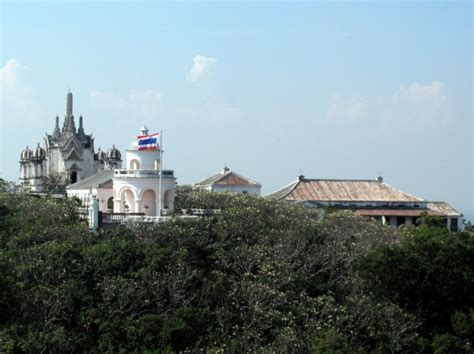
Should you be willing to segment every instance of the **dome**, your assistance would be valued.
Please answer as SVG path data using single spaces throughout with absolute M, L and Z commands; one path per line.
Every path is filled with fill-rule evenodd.
M 117 149 L 116 148 L 114 144 L 113 147 L 107 151 L 106 158 L 109 160 L 121 160 L 121 154 L 119 150 Z
M 106 153 L 104 152 L 99 148 L 97 152 L 94 155 L 94 159 L 100 161 L 104 161 L 106 157 Z
M 29 160 L 31 158 L 32 154 L 32 149 L 31 151 L 27 145 L 26 149 L 21 152 L 21 159 L 22 161 Z
M 32 158 L 41 159 L 45 159 L 46 157 L 46 151 L 41 147 L 40 146 L 38 142 L 37 148 L 35 148 L 32 152 Z

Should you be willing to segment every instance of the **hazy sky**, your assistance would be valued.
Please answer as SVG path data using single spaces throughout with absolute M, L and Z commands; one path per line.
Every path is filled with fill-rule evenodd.
M 179 183 L 191 183 L 215 173 L 227 164 L 231 169 L 262 183 L 265 195 L 297 179 L 300 169 L 308 178 L 375 178 L 379 171 L 388 183 L 404 191 L 429 200 L 446 200 L 473 220 L 473 81 L 472 4 L 468 2 L 293 3 L 271 2 L 223 3 L 29 2 L 25 3 L 1 2 L 1 87 L 2 93 L 0 157 L 0 178 L 18 180 L 20 151 L 41 141 L 45 132 L 52 132 L 56 113 L 63 121 L 67 88 L 73 91 L 75 122 L 82 113 L 86 132 L 95 134 L 95 148 L 109 149 L 114 142 L 123 153 L 144 123 L 153 132 L 163 130 L 165 168 L 174 169 Z

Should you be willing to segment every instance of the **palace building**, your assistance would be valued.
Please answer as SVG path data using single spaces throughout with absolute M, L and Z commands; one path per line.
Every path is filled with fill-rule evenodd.
M 266 196 L 266 197 L 303 205 L 307 207 L 320 208 L 349 209 L 360 215 L 374 218 L 382 223 L 394 226 L 407 225 L 416 225 L 419 218 L 424 215 L 440 217 L 451 230 L 463 229 L 463 215 L 446 202 L 431 202 L 401 191 L 383 182 L 383 178 L 379 176 L 375 179 L 369 180 L 325 179 L 308 179 L 301 175 L 297 180 L 282 188 Z
M 65 185 L 75 183 L 100 171 L 108 169 L 120 168 L 122 163 L 120 152 L 114 147 L 108 151 L 94 150 L 94 139 L 92 134 L 85 134 L 82 114 L 79 118 L 79 126 L 77 130 L 73 113 L 73 94 L 69 91 L 66 98 L 66 110 L 62 130 L 59 126 L 59 117 L 56 115 L 55 126 L 52 134 L 45 134 L 42 147 L 39 143 L 32 150 L 27 146 L 20 156 L 20 174 L 19 183 L 33 192 L 43 192 L 45 179 L 49 178 Z
M 162 170 L 162 147 L 155 142 L 151 147 L 141 148 L 138 141 L 134 139 L 126 153 L 126 168 L 107 169 L 68 186 L 66 195 L 78 197 L 86 206 L 92 194 L 97 198 L 99 210 L 104 213 L 111 213 L 142 214 L 148 216 L 159 216 L 174 209 L 176 179 L 173 170 Z M 138 138 L 145 138 L 141 141 L 148 141 L 148 128 L 142 127 Z

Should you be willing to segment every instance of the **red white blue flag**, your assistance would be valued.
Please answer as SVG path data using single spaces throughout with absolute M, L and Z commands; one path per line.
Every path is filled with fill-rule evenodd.
M 159 145 L 158 141 L 160 134 L 161 133 L 154 133 L 156 134 L 147 135 L 137 136 L 138 144 L 138 150 L 159 150 Z

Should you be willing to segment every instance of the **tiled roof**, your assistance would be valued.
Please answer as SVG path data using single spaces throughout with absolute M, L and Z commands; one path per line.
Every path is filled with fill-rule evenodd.
M 430 215 L 450 216 L 454 216 L 458 217 L 463 215 L 461 213 L 446 202 L 428 202 L 427 205 L 428 210 Z
M 371 201 L 376 202 L 419 202 L 424 200 L 398 190 L 384 183 L 379 182 L 376 180 L 348 180 L 326 179 L 306 179 L 302 178 L 267 196 L 268 197 L 294 202 L 309 201 L 342 201 L 353 202 L 360 201 L 367 202 Z
M 103 170 L 105 171 L 100 171 L 94 175 L 85 178 L 75 183 L 68 186 L 66 190 L 81 190 L 93 188 L 96 188 L 112 179 L 114 172 L 113 170 Z M 103 187 L 106 188 L 108 187 Z
M 216 174 L 197 182 L 193 184 L 194 186 L 205 187 L 215 185 L 221 185 L 219 186 L 228 185 L 237 186 L 254 185 L 260 185 L 259 183 L 236 173 L 232 171 L 224 169 Z

